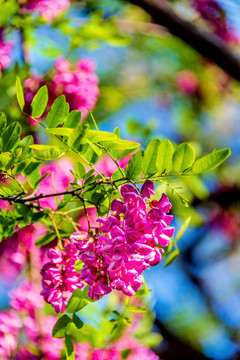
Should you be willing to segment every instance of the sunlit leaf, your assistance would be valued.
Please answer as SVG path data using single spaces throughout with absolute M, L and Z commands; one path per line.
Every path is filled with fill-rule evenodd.
M 198 174 L 206 172 L 212 170 L 218 166 L 224 161 L 231 155 L 231 150 L 228 148 L 227 148 L 215 151 L 201 158 L 194 163 L 192 170 L 194 174 Z
M 16 92 L 18 103 L 20 107 L 21 110 L 23 110 L 25 103 L 23 90 L 20 78 L 17 75 L 16 80 Z
M 195 157 L 195 152 L 193 148 L 190 144 L 186 143 L 181 143 L 183 144 L 178 145 L 175 150 L 173 156 L 173 166 L 174 170 L 178 173 L 180 173 L 184 172 L 184 170 L 188 169 L 194 163 Z
M 46 85 L 44 85 L 38 90 L 33 99 L 31 105 L 31 113 L 33 117 L 38 118 L 43 114 L 46 108 L 48 101 L 48 90 Z
M 157 172 L 156 164 L 157 158 L 158 150 L 160 143 L 161 143 L 159 139 L 155 139 L 151 140 L 146 149 L 142 163 L 142 169 L 145 175 L 152 175 Z
M 168 139 L 166 139 L 162 141 L 158 148 L 158 150 L 156 164 L 157 169 L 160 174 L 167 173 L 168 173 L 171 171 L 172 167 L 172 159 L 174 151 L 173 147 L 171 143 Z

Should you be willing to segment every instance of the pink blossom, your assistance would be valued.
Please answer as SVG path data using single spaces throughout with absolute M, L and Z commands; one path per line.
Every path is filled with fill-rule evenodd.
M 10 297 L 11 299 L 10 304 L 12 308 L 23 314 L 27 314 L 33 317 L 35 314 L 36 309 L 38 309 L 42 308 L 44 304 L 43 303 L 42 298 L 38 295 L 40 295 L 40 291 L 35 287 L 35 285 L 30 282 L 25 282 L 18 288 L 14 290 L 10 293 Z
M 238 43 L 238 39 L 232 28 L 228 26 L 225 12 L 224 11 L 217 1 L 213 0 L 192 0 L 193 5 L 196 10 L 202 17 L 205 20 L 210 24 L 214 33 L 225 42 Z
M 48 257 L 50 261 L 44 265 L 41 271 L 42 279 L 42 283 L 43 289 L 40 293 L 43 295 L 46 302 L 51 303 L 57 313 L 65 311 L 66 305 L 71 295 L 75 289 L 84 287 L 79 274 L 75 269 L 75 263 L 79 258 L 79 252 L 75 244 L 71 243 L 67 239 L 64 244 L 64 248 L 65 249 L 61 250 L 57 247 L 48 251 Z
M 95 65 L 93 61 L 89 59 L 79 59 L 76 64 L 75 68 L 72 68 L 72 65 L 65 58 L 61 58 L 56 61 L 55 65 L 55 69 L 49 89 L 52 98 L 55 98 L 63 94 L 66 96 L 66 100 L 68 101 L 70 106 L 70 110 L 76 110 L 81 111 L 82 116 L 82 120 L 86 117 L 90 110 L 94 108 L 99 95 L 99 91 L 98 84 L 99 79 L 95 73 Z
M 55 66 L 49 77 L 52 79 L 46 82 L 43 77 L 37 76 L 30 76 L 25 82 L 25 110 L 29 115 L 31 112 L 31 102 L 38 89 L 45 84 L 48 86 L 49 96 L 48 109 L 59 95 L 65 95 L 66 99 L 70 106 L 70 111 L 74 110 L 81 111 L 81 120 L 85 119 L 90 110 L 94 108 L 99 96 L 99 89 L 98 84 L 99 80 L 95 72 L 95 65 L 93 61 L 89 59 L 79 59 L 74 67 L 72 64 L 64 58 L 60 58 L 55 62 Z M 29 121 L 31 125 L 36 125 L 37 123 L 29 117 Z
M 1 69 L 4 69 L 8 67 L 10 63 L 11 59 L 10 54 L 12 48 L 12 44 L 11 43 L 4 40 L 3 33 L 3 28 L 0 28 L 0 77 L 1 75 Z
M 18 316 L 12 311 L 5 311 L 7 312 L 2 312 L 0 316 L 0 358 L 2 359 L 6 359 L 10 357 L 11 353 L 11 352 L 15 350 L 17 346 L 17 339 L 19 330 L 22 325 L 20 320 Z
M 192 71 L 188 70 L 184 70 L 177 73 L 176 78 L 176 83 L 178 87 L 184 94 L 188 96 L 192 96 L 197 95 L 199 88 L 199 83 L 197 77 Z
M 25 12 L 32 13 L 36 12 L 40 14 L 44 19 L 46 21 L 51 21 L 55 19 L 58 15 L 60 15 L 63 10 L 67 9 L 70 5 L 70 1 L 68 0 L 53 0 L 55 1 L 49 0 L 28 0 L 26 4 L 22 7 L 22 11 Z
M 153 182 L 147 181 L 143 185 L 141 194 L 133 185 L 126 184 L 121 187 L 121 195 L 124 200 L 115 199 L 111 204 L 112 213 L 107 220 L 100 219 L 102 235 L 97 234 L 90 236 L 86 233 L 77 234 L 73 234 L 70 239 L 80 251 L 80 257 L 85 265 L 81 271 L 80 278 L 89 284 L 89 289 L 88 294 L 91 299 L 97 300 L 102 296 L 109 293 L 114 289 L 118 290 L 129 296 L 134 295 L 139 288 L 143 283 L 142 272 L 151 266 L 157 265 L 161 260 L 161 253 L 164 252 L 163 248 L 169 245 L 175 228 L 167 226 L 171 223 L 173 217 L 167 214 L 172 206 L 164 193 L 159 201 L 145 202 L 143 197 L 150 197 L 154 192 Z
M 34 246 L 36 240 L 46 232 L 45 226 L 40 223 L 36 223 L 28 226 L 15 232 L 12 236 L 5 240 L 0 244 L 0 267 L 1 273 L 8 281 L 12 281 L 16 277 L 23 267 L 26 262 L 29 250 L 31 252 L 31 256 L 35 258 L 35 263 L 38 264 L 39 260 L 39 249 Z

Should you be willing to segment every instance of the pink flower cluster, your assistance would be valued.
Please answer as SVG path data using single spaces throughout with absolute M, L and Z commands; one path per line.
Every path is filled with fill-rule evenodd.
M 24 282 L 21 286 L 10 293 L 10 305 L 12 309 L 7 312 L 0 313 L 0 358 L 3 360 L 8 359 L 12 354 L 14 360 L 35 360 L 43 359 L 48 360 L 59 359 L 63 348 L 63 341 L 52 337 L 52 329 L 56 321 L 55 316 L 45 316 L 39 312 L 43 308 L 44 304 L 41 298 L 38 289 L 30 282 Z M 21 330 L 23 336 L 19 336 L 19 330 Z M 21 318 L 17 315 L 20 314 Z
M 70 1 L 68 0 L 53 0 L 55 1 L 49 0 L 27 0 L 25 5 L 21 8 L 23 12 L 34 13 L 34 12 L 39 13 L 43 17 L 45 21 L 51 21 L 55 19 L 58 15 L 60 15 L 63 10 L 67 9 L 70 5 Z
M 224 11 L 217 1 L 213 0 L 193 0 L 193 6 L 202 17 L 205 20 L 210 24 L 215 34 L 219 37 L 226 42 L 238 43 L 238 39 L 232 28 L 228 27 L 226 16 Z
M 56 61 L 55 66 L 56 69 L 51 82 L 50 91 L 55 99 L 59 95 L 65 94 L 67 102 L 69 102 L 70 106 L 70 110 L 76 110 L 81 111 L 82 115 L 83 120 L 89 112 L 89 111 L 93 109 L 95 105 L 99 95 L 99 91 L 98 84 L 99 80 L 95 72 L 95 65 L 93 61 L 88 59 L 79 59 L 76 64 L 75 68 L 73 70 L 71 63 L 63 58 L 61 58 Z
M 12 48 L 12 44 L 10 42 L 6 42 L 4 39 L 3 34 L 4 29 L 2 28 L 0 28 L 0 77 L 1 75 L 1 69 L 4 69 L 8 67 L 10 63 L 11 59 L 10 56 L 10 52 Z
M 23 268 L 26 263 L 29 252 L 31 251 L 31 256 L 35 258 L 36 265 L 39 261 L 39 249 L 34 246 L 35 241 L 47 231 L 44 225 L 40 223 L 36 223 L 28 226 L 15 232 L 12 236 L 5 240 L 0 244 L 0 272 L 2 277 L 6 280 L 10 282 L 15 280 L 19 273 Z
M 17 314 L 10 310 L 11 311 L 1 312 L 0 317 L 0 358 L 4 360 L 9 358 L 11 354 L 11 352 L 15 350 L 17 346 L 17 339 L 20 327 L 21 327 L 21 323 L 20 319 Z
M 61 58 L 56 61 L 52 74 L 50 74 L 51 79 L 47 84 L 49 92 L 49 107 L 57 97 L 64 94 L 70 106 L 70 110 L 77 110 L 82 112 L 82 120 L 86 117 L 90 110 L 94 108 L 99 95 L 99 89 L 98 84 L 99 80 L 95 72 L 95 65 L 93 61 L 89 59 L 79 59 L 73 69 L 71 63 L 64 58 Z M 45 84 L 44 78 L 39 76 L 32 76 L 24 82 L 25 92 L 26 112 L 30 114 L 31 102 L 38 89 Z M 37 123 L 30 119 L 28 121 L 33 125 Z
M 123 336 L 114 344 L 107 349 L 93 349 L 89 343 L 84 343 L 76 345 L 75 349 L 76 355 L 76 360 L 122 360 L 122 351 L 127 350 L 129 351 L 128 360 L 139 360 L 143 359 L 154 360 L 160 359 L 152 350 L 147 347 L 140 344 L 138 340 L 131 335 L 126 335 L 128 336 Z
M 151 266 L 157 265 L 161 260 L 161 253 L 164 252 L 163 248 L 169 245 L 175 228 L 167 226 L 171 223 L 173 217 L 167 214 L 171 208 L 171 204 L 164 193 L 159 201 L 153 200 L 147 204 L 144 200 L 154 194 L 154 184 L 147 180 L 143 185 L 140 194 L 134 186 L 126 184 L 121 187 L 121 194 L 123 201 L 117 199 L 113 201 L 111 205 L 112 213 L 107 220 L 99 220 L 102 224 L 100 230 L 105 234 L 89 236 L 85 233 L 75 233 L 71 235 L 70 240 L 75 243 L 80 252 L 80 258 L 85 265 L 82 269 L 80 279 L 84 280 L 89 286 L 88 296 L 92 299 L 97 300 L 102 296 L 109 293 L 114 289 L 122 291 L 126 295 L 130 296 L 135 294 L 143 282 L 142 272 Z
M 57 313 L 65 311 L 66 305 L 73 291 L 77 288 L 82 288 L 84 285 L 80 278 L 79 273 L 75 269 L 75 263 L 79 258 L 79 251 L 75 245 L 68 240 L 66 240 L 64 245 L 64 249 L 60 250 L 57 246 L 53 249 L 49 249 L 48 253 L 48 257 L 50 261 L 44 265 L 41 271 L 42 279 L 42 283 L 43 289 L 40 293 L 43 295 L 46 302 L 51 303 Z

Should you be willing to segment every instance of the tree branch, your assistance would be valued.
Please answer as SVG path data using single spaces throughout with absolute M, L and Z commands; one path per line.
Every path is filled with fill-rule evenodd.
M 240 81 L 240 58 L 233 52 L 218 38 L 214 35 L 202 31 L 192 24 L 186 21 L 177 15 L 166 1 L 162 0 L 128 0 L 128 2 L 132 3 L 142 8 L 151 15 L 158 24 L 166 27 L 174 35 L 180 38 L 202 55 L 216 64 L 238 81 Z

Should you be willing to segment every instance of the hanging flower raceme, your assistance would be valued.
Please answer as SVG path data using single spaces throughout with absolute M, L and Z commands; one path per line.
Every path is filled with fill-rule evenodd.
M 164 193 L 159 201 L 155 200 L 145 202 L 144 199 L 149 198 L 154 192 L 154 184 L 147 180 L 143 186 L 141 192 L 133 186 L 126 184 L 121 187 L 121 193 L 123 200 L 113 200 L 111 207 L 112 213 L 107 220 L 99 220 L 102 225 L 100 229 L 102 235 L 97 234 L 90 236 L 86 233 L 74 233 L 70 238 L 71 242 L 75 243 L 80 252 L 80 258 L 85 265 L 82 270 L 80 278 L 89 284 L 89 298 L 97 300 L 102 296 L 109 293 L 114 289 L 122 291 L 126 295 L 130 296 L 135 294 L 143 282 L 142 274 L 145 269 L 158 264 L 161 260 L 161 254 L 170 243 L 175 228 L 169 226 L 174 216 L 168 215 L 171 205 L 166 195 Z
M 52 80 L 45 82 L 44 77 L 32 76 L 24 81 L 25 92 L 25 102 L 26 104 L 25 111 L 30 114 L 31 110 L 31 102 L 38 89 L 46 83 L 49 92 L 49 101 L 48 105 L 50 106 L 58 96 L 65 95 L 66 99 L 70 106 L 70 111 L 74 110 L 81 111 L 81 118 L 83 121 L 91 109 L 93 110 L 99 96 L 99 89 L 98 84 L 99 80 L 95 72 L 95 65 L 93 61 L 89 59 L 79 59 L 74 67 L 73 67 L 71 63 L 64 58 L 60 58 L 55 62 L 55 66 L 52 72 L 49 76 Z M 36 122 L 30 118 L 28 119 L 33 126 Z
M 53 0 L 55 1 L 49 0 L 27 0 L 22 8 L 21 7 L 22 12 L 33 13 L 39 13 L 43 17 L 45 21 L 51 21 L 55 19 L 58 15 L 60 15 L 63 10 L 67 9 L 70 5 L 70 1 L 68 0 Z
M 79 258 L 79 251 L 75 245 L 68 240 L 66 240 L 64 245 L 64 249 L 60 250 L 58 246 L 48 251 L 48 257 L 50 261 L 44 265 L 41 271 L 42 279 L 42 283 L 43 289 L 41 293 L 43 295 L 46 302 L 51 303 L 57 313 L 65 311 L 66 305 L 73 291 L 77 288 L 82 288 L 84 285 L 80 278 L 79 273 L 75 269 L 75 263 Z

